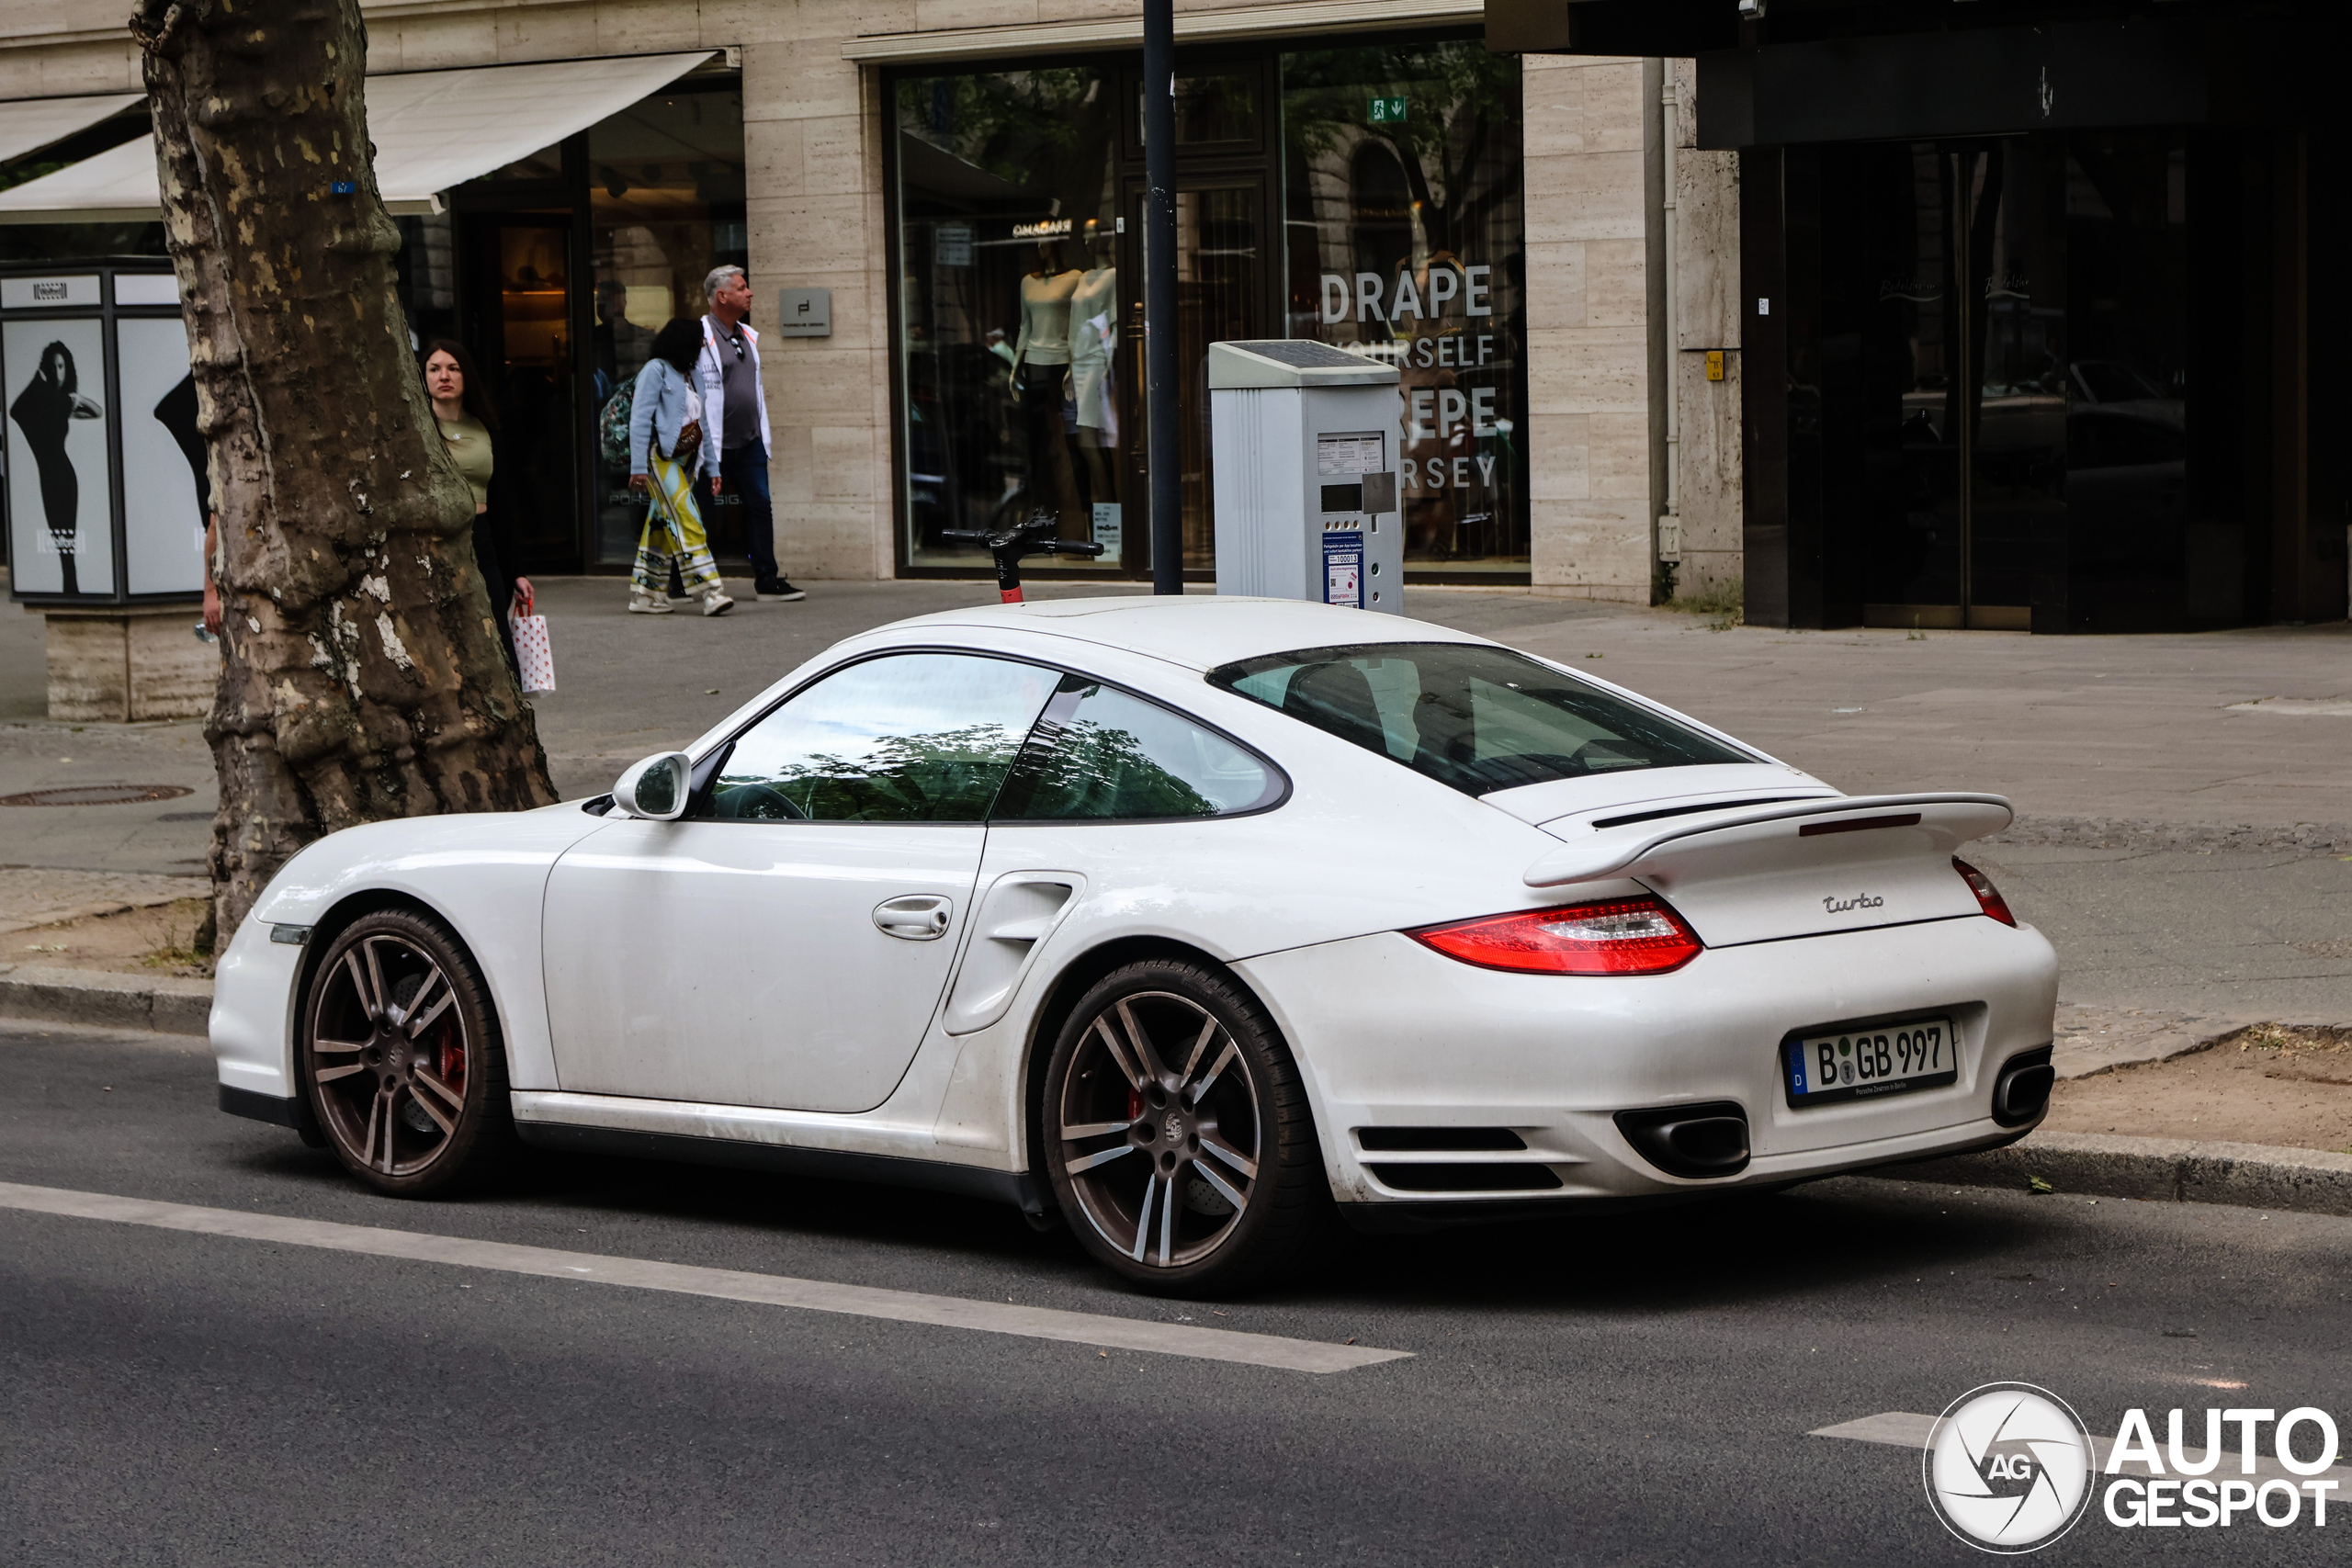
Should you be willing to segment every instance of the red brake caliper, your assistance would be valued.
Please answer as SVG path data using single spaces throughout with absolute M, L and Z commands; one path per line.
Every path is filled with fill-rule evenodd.
M 1127 1119 L 1131 1122 L 1140 1119 L 1143 1102 L 1139 1090 L 1131 1087 L 1128 1094 L 1127 1111 Z
M 445 1025 L 438 1051 L 439 1076 L 452 1089 L 461 1094 L 464 1090 L 463 1076 L 465 1065 L 464 1054 L 454 1025 Z

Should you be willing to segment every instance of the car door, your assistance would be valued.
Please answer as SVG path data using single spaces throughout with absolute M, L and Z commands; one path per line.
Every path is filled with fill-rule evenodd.
M 1057 671 L 1013 660 L 957 653 L 902 652 L 855 661 L 801 689 L 729 741 L 679 821 L 615 818 L 559 860 L 547 888 L 544 964 L 559 1074 L 566 1091 L 823 1111 L 868 1111 L 888 1099 L 919 1046 L 952 967 L 982 852 L 987 815 L 1010 766 L 1059 678 Z

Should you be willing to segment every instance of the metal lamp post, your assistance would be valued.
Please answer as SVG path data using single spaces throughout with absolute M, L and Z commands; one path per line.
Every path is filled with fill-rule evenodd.
M 1154 593 L 1181 594 L 1183 591 L 1181 504 L 1181 399 L 1178 385 L 1178 324 L 1172 0 L 1144 0 L 1143 114 L 1147 183 L 1145 208 L 1145 313 L 1148 510 Z

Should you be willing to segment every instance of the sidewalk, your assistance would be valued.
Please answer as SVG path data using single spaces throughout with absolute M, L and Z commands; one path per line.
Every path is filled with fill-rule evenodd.
M 2012 830 L 1972 852 L 2024 918 L 2049 934 L 2063 956 L 2060 1063 L 2075 1072 L 2163 1057 L 2256 1021 L 2352 1023 L 2352 645 L 2347 626 L 2131 637 L 2035 638 L 2009 633 L 1711 631 L 1702 618 L 1506 591 L 1412 590 L 1410 614 L 1527 648 L 1657 696 L 1853 792 L 1956 787 L 2007 793 L 2022 814 Z M 568 797 L 597 793 L 638 757 L 689 742 L 753 692 L 840 637 L 903 616 L 994 601 L 992 586 L 976 582 L 815 583 L 802 604 L 760 604 L 748 593 L 726 618 L 628 616 L 619 579 L 548 579 L 537 582 L 555 642 L 560 689 L 537 703 L 558 786 Z M 179 784 L 189 795 L 150 805 L 0 808 L 0 864 L 179 877 L 201 874 L 214 799 L 209 758 L 197 725 L 55 727 L 43 720 L 39 619 L 0 614 L 0 794 L 97 782 Z M 80 962 L 74 956 L 6 950 L 0 963 Z M 25 900 L 0 884 L 0 917 Z M 2088 1083 L 2061 1087 L 2061 1116 Z M 1047 583 L 1039 598 L 1098 591 Z M 2352 1099 L 2352 1085 L 2304 1090 Z
M 1668 701 L 1854 792 L 1958 786 L 2007 793 L 2022 820 L 1977 853 L 2023 917 L 2050 932 L 2064 958 L 2066 1001 L 2189 1017 L 2352 1021 L 2352 794 L 2345 780 L 2352 718 L 2352 626 L 2126 637 L 2033 638 L 2018 633 L 1708 631 L 1698 617 L 1506 592 L 1412 590 L 1407 605 L 1415 615 L 1520 644 Z M 537 585 L 555 643 L 560 689 L 537 700 L 538 719 L 559 787 L 568 797 L 597 793 L 638 757 L 690 741 L 752 692 L 842 636 L 902 616 L 992 601 L 992 586 L 973 582 L 817 583 L 798 604 L 742 604 L 725 618 L 628 616 L 619 579 L 547 579 Z M 214 800 L 209 756 L 197 724 L 68 728 L 43 722 L 39 619 L 0 613 L 0 795 L 94 781 L 181 785 L 190 795 L 149 805 L 0 808 L 0 864 L 201 875 Z M 1050 583 L 1041 598 L 1083 592 Z

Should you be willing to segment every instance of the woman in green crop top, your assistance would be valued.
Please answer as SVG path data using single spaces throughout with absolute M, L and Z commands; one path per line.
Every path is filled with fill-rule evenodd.
M 429 344 L 423 368 L 424 384 L 439 430 L 459 471 L 470 488 L 475 504 L 474 543 L 477 560 L 491 598 L 494 619 L 512 661 L 513 647 L 509 611 L 518 593 L 527 598 L 533 592 L 527 578 L 507 578 L 503 569 L 507 554 L 498 547 L 507 521 L 492 505 L 497 423 L 469 351 L 454 340 L 437 339 Z

